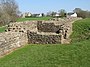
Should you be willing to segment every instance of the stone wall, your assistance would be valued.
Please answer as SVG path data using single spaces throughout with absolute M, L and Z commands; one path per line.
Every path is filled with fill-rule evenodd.
M 1 56 L 8 53 L 9 52 L 10 52 L 15 49 L 22 46 L 26 45 L 27 43 L 32 44 L 55 44 L 62 43 L 60 44 L 70 43 L 70 40 L 69 36 L 71 35 L 72 31 L 72 23 L 80 18 L 70 18 L 72 19 L 68 18 L 63 18 L 65 19 L 60 19 L 57 21 L 51 21 L 53 20 L 47 21 L 30 21 L 20 22 L 12 23 L 7 26 L 7 28 L 6 32 L 2 33 L 0 33 L 0 56 Z
M 6 32 L 10 31 L 13 32 L 24 32 L 22 33 L 27 32 L 27 30 L 33 31 L 37 31 L 37 21 L 24 21 L 26 22 L 22 22 L 10 23 L 7 28 Z
M 38 21 L 37 24 L 38 33 L 39 32 L 57 32 L 60 28 L 61 30 L 61 25 L 56 25 L 52 22 L 53 23 L 43 23 L 42 21 Z M 48 22 L 49 22 L 49 21 L 48 20 Z
M 1 56 L 8 53 L 9 52 L 10 52 L 15 49 L 19 47 L 24 46 L 26 44 L 27 44 L 28 41 L 27 36 L 25 33 L 11 32 L 3 32 L 5 33 L 0 33 L 0 56 Z
M 28 31 L 28 43 L 31 44 L 31 43 L 34 44 L 60 44 L 61 42 L 61 38 L 60 40 L 61 36 L 59 35 L 48 35 L 36 34 L 38 33 Z

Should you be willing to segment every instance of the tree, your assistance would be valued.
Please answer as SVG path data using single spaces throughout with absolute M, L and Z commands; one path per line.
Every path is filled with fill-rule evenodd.
M 76 15 L 79 17 L 85 18 L 89 18 L 90 16 L 90 11 L 86 11 L 81 9 L 82 8 L 76 8 L 72 11 L 78 14 Z
M 90 18 L 90 11 L 86 11 L 86 17 L 89 18 Z
M 16 21 L 17 16 L 20 11 L 19 12 L 18 6 L 15 0 L 0 0 L 0 10 L 1 10 L 0 14 L 1 12 L 0 17 L 1 20 L 0 21 L 4 23 L 5 24 L 7 24 L 11 22 L 12 20 L 12 22 Z
M 66 17 L 66 11 L 63 9 L 62 9 L 58 11 L 60 16 L 62 17 Z
M 54 17 L 57 13 L 58 12 L 50 11 L 48 13 L 47 11 L 47 16 L 49 16 Z
M 53 17 L 58 13 L 53 11 L 52 11 L 51 14 L 52 18 Z
M 75 14 L 76 12 L 78 17 L 83 17 L 84 15 L 83 16 L 84 13 L 82 9 L 80 8 L 75 8 L 73 11 Z
M 47 11 L 47 16 L 51 16 L 51 11 L 49 11 L 48 13 Z
M 44 15 L 46 14 L 42 13 L 42 17 L 46 16 Z
M 73 12 L 77 13 L 81 13 L 79 12 L 84 11 L 80 8 L 75 8 L 73 11 Z

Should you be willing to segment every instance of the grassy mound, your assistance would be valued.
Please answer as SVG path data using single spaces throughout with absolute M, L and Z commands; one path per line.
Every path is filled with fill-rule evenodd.
M 89 40 L 90 38 L 90 18 L 86 18 L 88 19 L 79 20 L 74 23 L 73 24 L 73 33 L 72 36 L 71 34 L 72 42 L 80 42 L 85 40 Z

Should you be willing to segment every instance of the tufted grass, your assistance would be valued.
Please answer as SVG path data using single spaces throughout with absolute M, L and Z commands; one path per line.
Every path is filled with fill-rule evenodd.
M 43 20 L 48 20 L 52 18 L 53 17 L 39 17 L 33 18 L 35 17 L 32 17 L 28 18 L 19 18 L 18 17 L 17 22 L 28 21 L 35 20 L 33 21 L 38 20 L 36 21 Z
M 6 27 L 0 27 L 0 33 L 3 32 L 5 32 Z

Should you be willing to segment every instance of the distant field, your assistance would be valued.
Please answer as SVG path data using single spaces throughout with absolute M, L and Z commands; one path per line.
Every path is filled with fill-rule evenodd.
M 48 20 L 52 18 L 53 17 L 39 17 L 35 18 L 31 17 L 32 18 L 19 18 L 18 17 L 17 22 L 26 21 L 37 20 Z

